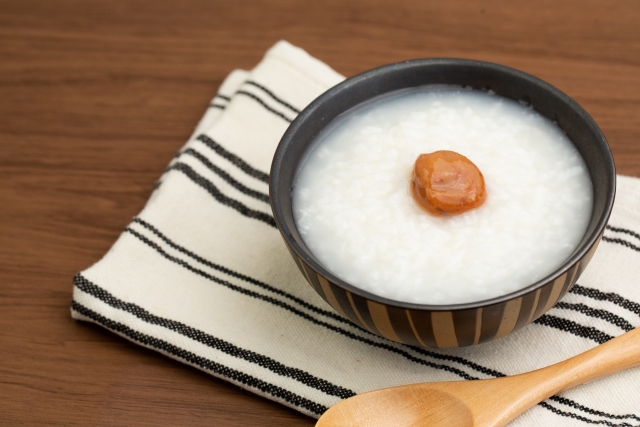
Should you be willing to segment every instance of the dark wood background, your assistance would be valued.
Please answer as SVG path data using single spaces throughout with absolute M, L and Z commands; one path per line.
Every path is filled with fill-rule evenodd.
M 296 1 L 290 0 L 244 1 L 191 0 L 187 1 L 90 1 L 0 0 L 0 425 L 123 426 L 179 425 L 272 426 L 313 426 L 313 420 L 129 342 L 95 326 L 70 320 L 69 307 L 74 274 L 96 262 L 108 249 L 131 218 L 141 210 L 153 184 L 176 150 L 184 143 L 224 77 L 234 68 L 251 69 L 274 42 L 284 38 L 348 76 L 385 63 L 420 57 L 462 57 L 494 61 L 529 72 L 553 84 L 577 100 L 593 116 L 609 139 L 620 174 L 640 176 L 640 2 L 636 0 L 475 2 L 465 1 Z

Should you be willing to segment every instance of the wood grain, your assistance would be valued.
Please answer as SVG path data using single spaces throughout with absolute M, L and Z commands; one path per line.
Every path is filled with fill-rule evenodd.
M 145 425 L 312 426 L 313 420 L 132 344 L 97 327 L 70 320 L 69 311 L 73 275 L 95 262 L 105 253 L 127 223 L 143 207 L 153 183 L 178 148 L 184 143 L 223 78 L 234 68 L 251 69 L 274 42 L 285 38 L 348 76 L 385 63 L 417 57 L 464 57 L 498 62 L 532 73 L 560 88 L 584 106 L 602 128 L 611 145 L 619 173 L 640 176 L 640 25 L 640 3 L 634 0 L 610 2 L 584 1 L 473 2 L 459 1 L 344 1 L 304 2 L 289 0 L 242 1 L 192 0 L 88 1 L 0 0 L 0 425 Z

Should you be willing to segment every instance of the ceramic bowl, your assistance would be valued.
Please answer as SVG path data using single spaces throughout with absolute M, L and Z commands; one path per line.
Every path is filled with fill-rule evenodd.
M 302 273 L 314 290 L 340 314 L 361 328 L 388 339 L 409 345 L 436 348 L 448 348 L 474 345 L 498 339 L 529 324 L 547 311 L 570 290 L 592 257 L 601 238 L 612 208 L 615 192 L 615 168 L 612 155 L 602 132 L 587 112 L 568 96 L 544 81 L 515 69 L 491 63 L 459 59 L 419 59 L 382 66 L 347 79 L 320 96 L 298 115 L 283 136 L 275 153 L 270 174 L 270 198 L 275 221 L 292 256 Z M 502 96 L 528 104 L 558 125 L 568 136 L 585 160 L 594 188 L 593 210 L 586 232 L 576 249 L 564 263 L 545 278 L 509 294 L 477 302 L 447 305 L 430 305 L 399 302 L 364 291 L 335 276 L 320 263 L 307 247 L 297 231 L 292 210 L 292 194 L 299 163 L 316 136 L 336 117 L 361 103 L 389 92 L 429 84 L 443 84 L 464 86 L 493 91 Z

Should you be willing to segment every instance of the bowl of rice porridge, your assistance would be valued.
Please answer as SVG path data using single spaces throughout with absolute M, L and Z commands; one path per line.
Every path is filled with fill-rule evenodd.
M 615 192 L 615 168 L 608 144 L 594 120 L 571 98 L 538 78 L 502 65 L 462 59 L 420 59 L 383 66 L 349 78 L 321 95 L 300 113 L 285 133 L 275 153 L 270 176 L 270 198 L 275 221 L 299 269 L 315 291 L 341 315 L 370 332 L 400 343 L 433 348 L 449 348 L 473 345 L 497 339 L 523 327 L 550 309 L 575 283 L 596 250 L 612 208 Z

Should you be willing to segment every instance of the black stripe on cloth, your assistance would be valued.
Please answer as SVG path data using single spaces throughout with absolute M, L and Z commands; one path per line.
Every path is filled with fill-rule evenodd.
M 208 106 L 211 108 L 215 108 L 224 110 L 227 107 L 224 105 L 213 103 L 212 103 Z
M 220 94 L 216 94 L 214 98 L 218 98 L 228 101 L 232 100 L 231 99 L 230 97 Z
M 624 246 L 635 251 L 640 252 L 640 247 L 636 246 L 630 242 L 627 241 L 623 239 L 614 238 L 610 238 L 606 236 L 603 236 L 602 239 L 603 241 L 613 243 L 619 244 Z
M 640 233 L 637 233 L 631 230 L 618 227 L 615 227 L 608 225 L 605 228 L 614 232 L 615 232 L 627 234 L 634 237 L 639 240 L 640 240 Z
M 551 327 L 580 337 L 589 339 L 599 344 L 602 344 L 614 338 L 614 337 L 603 332 L 593 327 L 583 326 L 573 321 L 546 314 L 534 321 L 534 323 Z
M 317 307 L 297 297 L 265 283 L 222 266 L 209 261 L 174 242 L 154 226 L 138 217 L 137 217 L 132 221 L 139 224 L 150 231 L 159 238 L 174 249 L 188 256 L 202 264 L 236 278 L 252 284 L 261 288 L 282 296 L 314 312 L 351 326 L 351 322 L 334 313 Z
M 249 188 L 236 180 L 225 171 L 212 163 L 212 162 L 199 152 L 192 148 L 188 148 L 182 152 L 183 154 L 191 156 L 199 160 L 202 164 L 222 178 L 237 190 L 248 196 L 263 202 L 269 203 L 269 196 L 261 192 Z
M 239 157 L 223 148 L 223 147 L 205 134 L 201 134 L 196 139 L 201 142 L 202 142 L 210 148 L 220 156 L 224 158 L 233 164 L 247 174 L 263 182 L 268 183 L 269 181 L 269 175 L 251 166 Z
M 431 352 L 419 347 L 415 347 L 406 345 L 408 347 L 415 351 L 415 352 L 425 356 L 431 357 L 435 359 L 440 360 L 451 362 L 458 363 L 473 369 L 478 372 L 482 373 L 489 376 L 498 377 L 503 377 L 507 375 L 500 372 L 480 365 L 468 360 L 461 357 L 442 354 Z M 363 331 L 373 336 L 377 336 L 376 335 L 364 330 Z
M 175 257 L 167 253 L 158 245 L 134 230 L 128 228 L 123 231 L 130 233 L 142 242 L 158 252 L 163 257 L 179 265 L 197 275 L 245 295 L 266 302 L 290 312 L 310 322 L 357 341 L 382 349 L 392 352 L 420 365 L 427 366 L 435 369 L 442 370 L 452 373 L 464 379 L 479 379 L 459 369 L 450 366 L 433 363 L 419 358 L 401 349 L 385 343 L 373 341 L 336 326 L 327 323 L 297 309 L 286 303 L 274 298 L 246 289 L 240 287 L 205 272 L 194 267 L 185 261 Z
M 345 399 L 355 395 L 353 391 L 333 384 L 325 380 L 316 377 L 305 371 L 295 368 L 286 366 L 271 358 L 255 352 L 238 347 L 226 341 L 180 322 L 154 315 L 138 305 L 120 300 L 106 290 L 91 282 L 78 273 L 74 279 L 74 285 L 79 289 L 112 307 L 129 313 L 149 324 L 156 325 L 175 332 L 226 354 L 259 366 L 273 372 L 278 375 L 290 378 L 312 388 L 331 396 L 339 397 Z
M 295 113 L 298 114 L 300 113 L 300 110 L 294 107 L 290 104 L 278 97 L 271 91 L 262 85 L 254 81 L 249 80 L 244 83 L 246 84 L 254 86 L 260 89 L 266 93 L 273 99 L 282 105 L 286 107 Z
M 580 303 L 576 304 L 562 302 L 558 302 L 553 308 L 570 310 L 582 313 L 590 317 L 602 319 L 622 329 L 626 332 L 633 330 L 635 328 L 622 317 L 618 316 L 611 312 L 600 309 L 596 309 Z
M 625 422 L 617 424 L 618 423 L 613 423 L 607 420 L 592 420 L 571 412 L 566 412 L 552 406 L 545 402 L 542 402 L 537 404 L 549 410 L 555 414 L 565 417 L 570 418 L 590 424 L 602 424 L 613 427 L 636 427 L 633 425 Z
M 242 203 L 223 194 L 213 183 L 197 173 L 189 165 L 179 162 L 172 165 L 170 169 L 181 172 L 196 184 L 204 189 L 216 199 L 220 203 L 237 211 L 241 214 L 249 218 L 256 219 L 265 223 L 275 228 L 276 226 L 274 218 L 270 215 L 263 212 L 251 209 Z
M 84 306 L 73 299 L 70 306 L 73 310 L 110 330 L 125 336 L 131 340 L 166 353 L 211 372 L 216 375 L 261 391 L 274 397 L 285 401 L 293 405 L 307 410 L 319 416 L 329 408 L 284 389 L 237 370 L 228 367 L 200 356 L 162 340 L 139 332 L 123 324 L 107 318 Z
M 576 283 L 573 287 L 570 292 L 579 295 L 585 296 L 592 299 L 600 301 L 607 301 L 619 306 L 639 316 L 640 316 L 640 304 L 630 300 L 626 299 L 620 295 L 612 292 L 606 293 L 594 288 L 582 286 Z
M 272 113 L 280 117 L 286 121 L 290 123 L 293 121 L 287 117 L 282 113 L 274 109 L 267 104 L 260 98 L 254 94 L 251 93 L 246 91 L 240 90 L 236 92 L 236 95 L 243 95 L 248 97 L 254 100 L 260 104 L 266 109 Z
M 569 399 L 564 398 L 559 396 L 553 396 L 549 398 L 549 399 L 562 404 L 582 411 L 593 415 L 615 419 L 620 419 L 618 420 L 627 419 L 631 419 L 635 420 L 640 421 L 640 417 L 632 414 L 622 415 L 615 415 L 609 414 L 586 407 L 575 402 Z
M 315 306 L 293 295 L 258 280 L 234 271 L 226 267 L 211 262 L 180 245 L 170 239 L 156 227 L 137 216 L 132 222 L 139 224 L 150 231 L 164 242 L 174 249 L 186 255 L 202 264 L 231 276 L 252 284 L 286 298 L 316 313 L 356 328 L 360 331 L 371 336 L 378 337 L 378 336 L 356 326 L 351 322 L 336 314 Z M 497 377 L 502 377 L 506 375 L 496 371 L 482 366 L 457 356 L 434 353 L 418 347 L 409 347 L 418 353 L 436 359 L 459 363 L 487 375 Z

